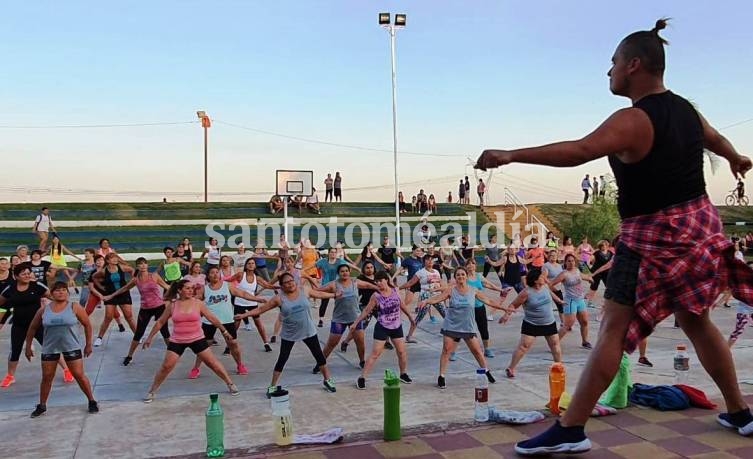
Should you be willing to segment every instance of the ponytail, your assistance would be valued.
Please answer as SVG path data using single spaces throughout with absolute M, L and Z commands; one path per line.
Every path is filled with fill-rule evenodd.
M 190 282 L 186 279 L 182 279 L 172 284 L 171 283 L 169 290 L 165 293 L 164 297 L 165 301 L 172 301 L 178 299 L 179 295 L 179 291 L 187 284 Z

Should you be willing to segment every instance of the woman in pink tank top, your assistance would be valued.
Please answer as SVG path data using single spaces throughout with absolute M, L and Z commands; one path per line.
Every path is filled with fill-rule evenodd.
M 129 282 L 111 295 L 104 297 L 108 299 L 129 291 L 132 287 L 137 287 L 140 297 L 140 304 L 135 332 L 129 348 L 128 354 L 124 359 L 122 365 L 127 366 L 132 362 L 134 354 L 152 318 L 157 321 L 165 311 L 162 289 L 168 290 L 169 286 L 158 274 L 148 272 L 149 265 L 145 258 L 141 257 L 136 260 L 137 271 Z M 166 343 L 170 336 L 169 327 L 165 325 L 159 329 Z
M 156 392 L 175 367 L 186 348 L 190 348 L 195 354 L 225 382 L 231 395 L 236 396 L 241 394 L 226 370 L 212 352 L 202 330 L 201 321 L 202 315 L 221 331 L 226 341 L 231 342 L 232 338 L 221 322 L 208 310 L 204 302 L 194 298 L 194 288 L 188 280 L 184 279 L 176 282 L 171 285 L 165 297 L 168 306 L 151 331 L 143 346 L 145 350 L 151 346 L 152 340 L 159 329 L 167 324 L 168 320 L 172 317 L 173 321 L 173 333 L 169 340 L 164 361 L 155 376 L 152 385 L 143 400 L 146 404 L 152 402 Z

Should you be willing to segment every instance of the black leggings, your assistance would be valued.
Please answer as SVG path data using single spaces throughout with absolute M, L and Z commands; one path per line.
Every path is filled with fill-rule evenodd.
M 485 307 L 475 307 L 474 310 L 475 316 L 475 320 L 482 340 L 489 340 L 488 322 Z
M 20 358 L 23 348 L 28 330 L 30 324 L 26 325 L 13 323 L 11 327 L 11 350 L 9 358 L 9 362 L 18 362 Z M 41 325 L 37 330 L 34 337 L 40 345 L 43 344 L 43 338 L 44 330 Z
M 324 317 L 329 303 L 329 298 L 324 298 L 326 299 L 322 299 L 320 304 L 319 311 L 319 317 L 320 319 Z
M 303 340 L 303 341 L 309 349 L 319 367 L 325 366 L 327 362 L 322 350 L 318 339 L 318 335 L 313 335 Z M 274 372 L 282 372 L 285 365 L 290 355 L 291 350 L 296 342 L 283 339 L 281 339 L 280 350 L 279 356 L 274 368 Z
M 133 342 L 139 342 L 144 335 L 147 327 L 153 317 L 156 323 L 165 311 L 165 306 L 163 305 L 158 307 L 149 309 L 140 308 L 137 318 L 136 330 L 133 337 Z M 162 337 L 167 340 L 170 336 L 169 328 L 166 322 L 160 330 Z
M 493 268 L 495 272 L 499 277 L 499 271 L 500 273 L 501 266 L 493 266 L 489 263 L 485 261 L 483 268 L 483 277 L 486 278 L 486 277 L 492 268 Z

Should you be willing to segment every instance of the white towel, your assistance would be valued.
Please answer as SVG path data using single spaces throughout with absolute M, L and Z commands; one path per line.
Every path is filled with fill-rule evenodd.
M 525 411 L 499 410 L 493 407 L 489 407 L 489 420 L 493 422 L 509 424 L 528 424 L 538 422 L 544 419 L 545 415 L 538 411 Z
M 321 433 L 308 435 L 296 434 L 294 435 L 293 444 L 330 444 L 337 443 L 343 440 L 343 436 L 344 428 L 333 428 Z

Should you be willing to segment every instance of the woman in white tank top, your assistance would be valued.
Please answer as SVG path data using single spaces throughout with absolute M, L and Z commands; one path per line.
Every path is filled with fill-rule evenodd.
M 242 271 L 236 274 L 231 281 L 236 284 L 236 288 L 252 295 L 257 295 L 259 288 L 263 289 L 274 289 L 275 287 L 263 279 L 256 275 L 256 261 L 252 258 L 248 258 L 245 263 Z M 249 300 L 239 297 L 235 297 L 234 302 L 234 315 L 243 314 L 258 307 L 258 302 Z M 259 317 L 254 317 L 253 322 L 262 340 L 266 352 L 271 352 L 272 349 L 269 343 L 264 325 Z M 250 330 L 250 323 L 248 323 L 248 318 L 245 318 L 246 324 L 246 330 Z M 236 330 L 240 325 L 240 320 L 235 320 Z

